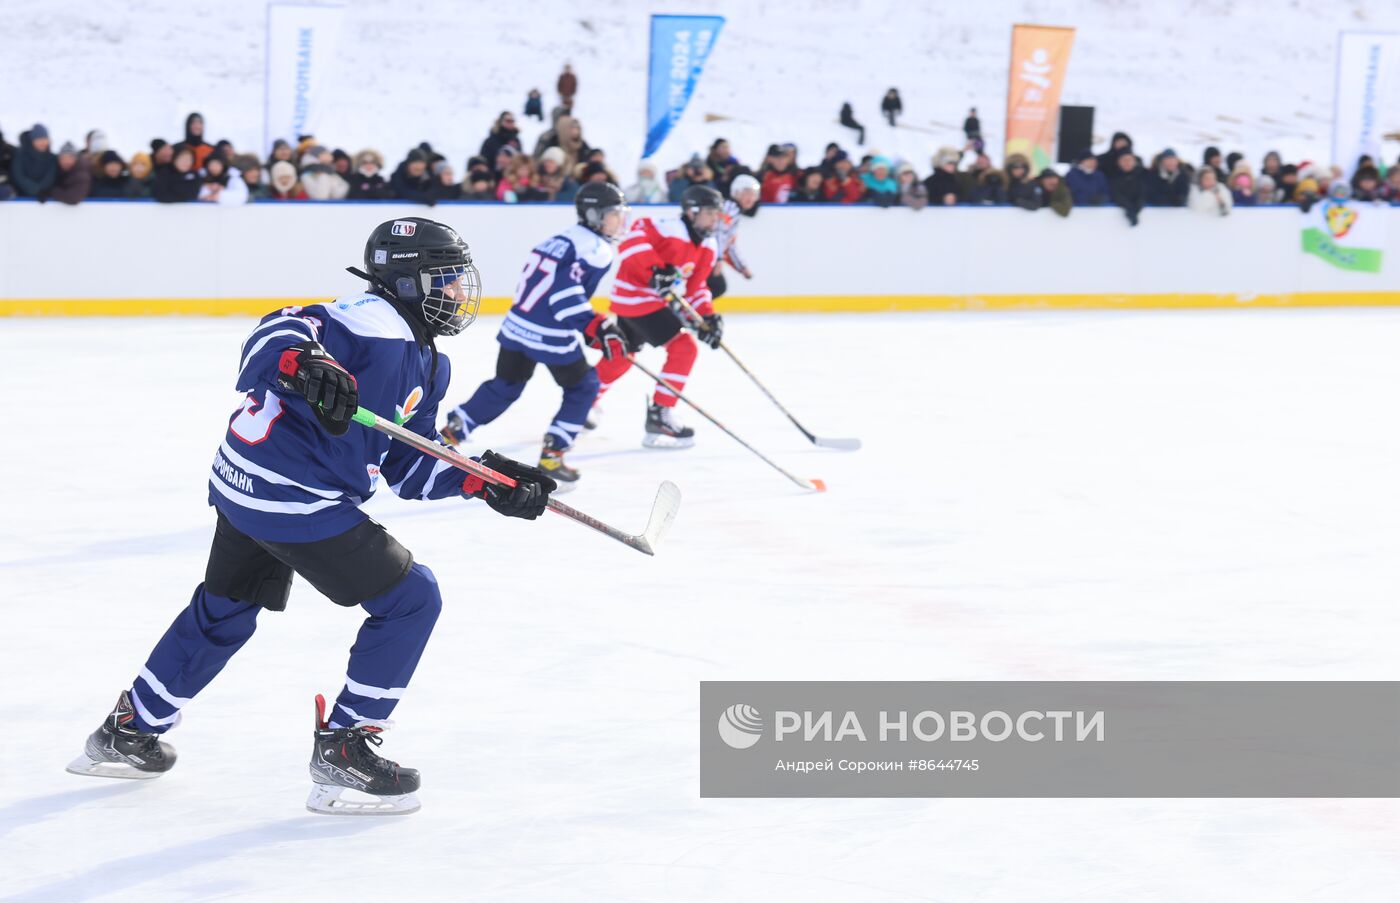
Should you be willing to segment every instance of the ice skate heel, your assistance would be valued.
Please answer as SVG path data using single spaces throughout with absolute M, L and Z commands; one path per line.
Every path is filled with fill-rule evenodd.
M 540 469 L 557 482 L 556 492 L 568 491 L 581 478 L 578 470 L 569 466 L 564 459 L 566 448 L 562 439 L 552 433 L 547 433 L 544 438 L 539 464 Z
M 388 723 L 361 723 L 349 728 L 330 728 L 325 717 L 325 698 L 319 694 L 315 697 L 314 745 L 309 767 L 313 784 L 306 803 L 307 810 L 319 814 L 365 816 L 402 815 L 416 812 L 421 806 L 416 793 L 420 785 L 419 772 L 378 756 L 371 747 L 382 744 L 382 733 Z
M 135 715 L 128 691 L 122 691 L 115 707 L 99 728 L 88 737 L 82 754 L 70 762 L 66 768 L 69 773 L 86 776 L 131 779 L 151 779 L 159 777 L 174 766 L 177 756 L 173 747 L 159 739 L 161 735 L 141 731 L 132 726 Z
M 694 445 L 694 430 L 690 427 L 681 425 L 675 416 L 673 407 L 662 406 L 653 402 L 649 404 L 643 442 L 643 446 L 648 448 L 671 449 L 687 448 Z

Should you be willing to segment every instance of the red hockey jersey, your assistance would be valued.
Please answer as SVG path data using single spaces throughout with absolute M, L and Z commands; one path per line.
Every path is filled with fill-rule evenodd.
M 619 247 L 619 268 L 615 278 L 610 310 L 621 317 L 638 317 L 657 311 L 665 305 L 661 296 L 649 287 L 655 267 L 673 265 L 685 276 L 685 299 L 703 316 L 713 313 L 712 296 L 706 282 L 712 271 L 718 254 L 718 246 L 713 235 L 697 246 L 692 242 L 686 224 L 680 218 L 660 219 L 641 218 L 636 221 Z

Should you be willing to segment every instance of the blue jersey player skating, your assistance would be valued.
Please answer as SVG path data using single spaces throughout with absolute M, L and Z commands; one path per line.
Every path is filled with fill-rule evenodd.
M 481 497 L 500 514 L 537 518 L 557 484 L 540 470 L 486 452 L 482 462 L 519 480 L 515 489 L 499 490 L 374 431 L 350 427 L 357 404 L 388 416 L 391 412 L 411 430 L 436 439 L 436 412 L 450 378 L 449 361 L 435 349 L 435 337 L 457 335 L 476 317 L 481 285 L 467 246 L 453 229 L 427 219 L 408 218 L 385 222 L 372 233 L 365 250 L 365 271 L 350 270 L 369 282 L 369 290 L 315 306 L 285 309 L 264 318 L 240 349 L 237 387 L 246 393 L 214 458 L 208 486 L 217 521 L 204 579 L 69 770 L 76 773 L 118 777 L 156 777 L 174 766 L 175 751 L 160 737 L 180 721 L 182 711 L 253 634 L 260 611 L 285 609 L 294 572 L 339 605 L 363 607 L 368 615 L 351 650 L 343 687 L 328 715 L 317 695 L 309 808 L 319 812 L 374 814 L 414 811 L 419 773 L 378 756 L 373 749 L 418 663 L 442 605 L 435 576 L 360 508 L 382 480 L 403 499 Z M 347 788 L 369 794 L 358 802 L 343 795 Z
M 497 336 L 500 346 L 495 377 L 482 383 L 470 399 L 448 413 L 442 435 L 455 445 L 466 440 L 474 429 L 497 419 L 519 398 L 538 364 L 544 364 L 563 391 L 563 400 L 544 436 L 539 468 L 566 485 L 579 480 L 578 471 L 566 464 L 563 457 L 581 431 L 600 388 L 599 378 L 583 353 L 580 335 L 608 359 L 626 355 L 631 349 L 613 317 L 595 314 L 589 301 L 616 258 L 613 245 L 626 230 L 628 208 L 621 190 L 608 182 L 585 184 L 574 198 L 579 224 L 535 246 L 526 262 L 510 309 Z

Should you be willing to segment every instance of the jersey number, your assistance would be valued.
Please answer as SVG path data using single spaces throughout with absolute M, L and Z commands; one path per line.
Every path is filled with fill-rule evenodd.
M 558 262 L 552 258 L 544 257 L 536 252 L 532 252 L 524 270 L 516 291 L 516 303 L 522 312 L 529 312 L 538 302 L 553 284 L 553 278 Z M 530 291 L 527 297 L 521 298 L 531 278 L 537 272 L 542 275 L 538 282 Z
M 267 389 L 260 404 L 251 392 L 245 399 L 239 411 L 230 424 L 230 431 L 239 439 L 249 445 L 259 444 L 267 438 L 273 425 L 285 413 L 281 400 Z

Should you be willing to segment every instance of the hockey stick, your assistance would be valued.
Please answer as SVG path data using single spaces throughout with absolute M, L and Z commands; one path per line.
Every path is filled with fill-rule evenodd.
M 782 413 L 786 416 L 809 441 L 820 447 L 843 450 L 857 450 L 861 448 L 861 440 L 853 438 L 827 438 L 816 435 L 802 425 L 724 342 L 720 341 L 717 345 Z M 698 331 L 709 331 L 701 316 L 685 299 L 674 293 L 670 293 L 669 297 L 679 305 L 690 320 L 692 327 Z
M 554 512 L 603 534 L 648 555 L 655 555 L 655 549 L 669 529 L 678 512 L 681 496 L 679 488 L 671 481 L 663 481 L 659 488 L 644 531 L 639 534 L 629 534 L 559 501 L 551 495 L 546 506 Z M 438 442 L 420 435 L 378 415 L 360 406 L 352 417 L 356 422 L 412 446 L 422 452 L 493 484 L 512 488 L 517 482 L 510 477 L 487 467 Z
M 660 385 L 664 387 L 706 419 L 719 428 L 745 448 L 754 454 L 771 467 L 799 486 L 810 491 L 823 492 L 827 489 L 825 483 L 819 479 L 806 479 L 795 476 L 780 466 L 749 444 L 694 402 L 683 395 L 677 388 L 643 365 L 633 360 L 633 365 Z

